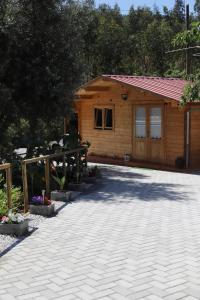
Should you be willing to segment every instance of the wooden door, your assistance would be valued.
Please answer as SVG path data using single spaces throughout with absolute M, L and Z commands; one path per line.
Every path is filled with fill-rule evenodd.
M 147 126 L 148 122 L 148 116 L 147 109 L 145 105 L 139 105 L 134 107 L 134 111 L 133 126 L 134 130 L 133 131 L 133 158 L 134 158 L 142 160 L 147 160 L 148 152 L 147 153 L 148 143 L 148 137 L 147 139 L 148 134 L 148 130 Z
M 154 162 L 162 162 L 164 157 L 164 152 L 163 148 L 164 144 L 163 142 L 164 138 L 163 125 L 163 107 L 159 105 L 138 105 L 134 107 L 133 129 L 134 127 L 133 134 L 133 158 L 141 160 L 149 161 Z

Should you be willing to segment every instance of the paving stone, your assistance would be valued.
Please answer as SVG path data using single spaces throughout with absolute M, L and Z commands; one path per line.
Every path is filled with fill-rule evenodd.
M 14 300 L 17 298 L 13 296 L 5 293 L 6 294 L 1 294 L 0 296 L 0 300 Z
M 155 295 L 151 295 L 149 296 L 148 296 L 144 299 L 153 300 L 162 300 L 164 299 Z
M 18 299 L 22 300 L 26 300 L 35 299 L 35 298 L 40 296 L 41 295 L 37 292 L 38 293 L 32 293 L 24 295 L 19 296 Z
M 183 299 L 186 295 L 186 294 L 182 292 L 177 292 L 179 293 L 172 294 L 164 298 L 166 300 L 176 300 Z
M 190 296 L 185 296 L 187 297 L 183 297 L 182 299 L 187 300 L 199 300 L 199 298 L 197 298 Z
M 122 294 L 115 293 L 111 295 L 110 298 L 110 299 L 119 300 L 127 300 L 128 298 L 124 296 L 120 295 Z
M 93 300 L 97 299 L 106 300 L 180 300 L 200 300 L 200 254 L 199 250 L 200 244 L 200 175 L 113 166 L 102 165 L 103 180 L 97 187 L 86 194 L 81 194 L 79 198 L 69 205 L 65 206 L 54 218 L 45 220 L 35 232 L 2 257 L 0 259 L 0 300 L 26 299 L 49 300 L 53 299 L 80 300 Z

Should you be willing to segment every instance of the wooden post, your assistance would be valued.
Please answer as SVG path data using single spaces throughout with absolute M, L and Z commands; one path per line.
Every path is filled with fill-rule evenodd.
M 45 159 L 45 175 L 46 189 L 46 193 L 49 198 L 50 194 L 50 166 L 49 157 L 48 157 L 46 158 Z
M 29 208 L 28 190 L 27 174 L 27 167 L 25 162 L 23 160 L 22 162 L 22 171 L 23 185 L 24 201 L 24 212 L 27 213 Z
M 36 157 L 22 161 L 22 172 L 23 182 L 24 202 L 24 211 L 27 212 L 29 208 L 28 190 L 27 173 L 27 165 L 30 164 L 35 163 L 39 161 L 45 161 L 45 174 L 46 192 L 49 196 L 50 194 L 50 159 L 53 159 L 58 157 L 63 156 L 63 160 L 64 168 L 63 172 L 66 174 L 66 155 L 75 155 L 77 171 L 77 183 L 78 183 L 80 167 L 79 162 L 80 164 L 80 151 L 84 151 L 84 146 L 80 148 L 76 149 L 64 152 L 65 153 L 62 152 L 45 156 Z M 4 168 L 1 169 L 5 169 L 5 166 Z
M 7 194 L 7 198 L 8 208 L 11 209 L 12 207 L 12 192 L 11 194 L 12 188 L 12 181 L 11 170 L 11 166 L 8 166 L 10 167 L 6 169 L 6 178 Z
M 65 176 L 65 182 L 66 180 L 66 164 L 65 151 L 63 154 L 63 176 Z

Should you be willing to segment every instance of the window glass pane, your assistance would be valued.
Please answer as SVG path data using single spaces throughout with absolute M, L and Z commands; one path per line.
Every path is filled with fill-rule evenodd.
M 112 124 L 113 120 L 111 119 L 113 119 L 112 114 L 112 109 L 107 109 L 106 107 L 105 112 L 105 125 L 106 129 L 112 129 Z
M 144 107 L 137 107 L 136 110 L 136 137 L 139 138 L 145 138 L 146 136 L 146 112 Z
M 102 128 L 103 124 L 102 123 L 102 109 L 99 109 L 95 108 L 95 127 L 98 128 Z
M 156 139 L 162 138 L 161 137 L 161 108 L 157 107 L 158 108 L 151 108 L 150 113 L 150 137 Z

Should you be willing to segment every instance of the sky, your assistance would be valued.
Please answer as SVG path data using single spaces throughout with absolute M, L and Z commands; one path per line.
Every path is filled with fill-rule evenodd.
M 162 7 L 165 6 L 166 6 L 170 9 L 172 8 L 175 2 L 175 0 L 96 0 L 96 4 L 97 6 L 100 4 L 105 3 L 111 5 L 109 6 L 113 6 L 117 3 L 120 7 L 123 13 L 126 13 L 129 9 L 131 5 L 134 5 L 134 7 L 141 6 L 148 6 L 152 8 L 155 4 L 162 12 Z M 190 6 L 190 10 L 193 11 L 193 7 L 195 2 L 195 0 L 185 0 L 187 5 L 188 3 Z

